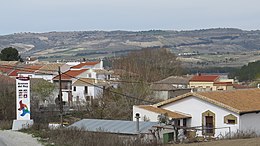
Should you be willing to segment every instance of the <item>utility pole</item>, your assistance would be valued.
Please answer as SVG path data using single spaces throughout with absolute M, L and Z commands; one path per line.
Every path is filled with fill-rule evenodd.
M 59 80 L 59 95 L 58 99 L 59 97 L 60 109 L 60 117 L 61 127 L 63 127 L 63 106 L 62 91 L 61 78 L 61 74 L 60 67 L 58 68 Z

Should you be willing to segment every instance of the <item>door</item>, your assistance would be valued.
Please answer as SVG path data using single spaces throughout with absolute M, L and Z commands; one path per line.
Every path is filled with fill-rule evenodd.
M 212 134 L 213 132 L 214 125 L 213 124 L 213 116 L 205 116 L 205 125 L 206 127 L 205 128 L 206 134 Z

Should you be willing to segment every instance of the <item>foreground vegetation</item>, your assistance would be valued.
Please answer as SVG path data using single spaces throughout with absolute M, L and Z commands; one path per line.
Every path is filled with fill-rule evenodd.
M 157 145 L 156 143 L 152 142 L 145 142 L 141 141 L 136 137 L 131 138 L 131 139 L 126 137 L 120 136 L 116 134 L 101 133 L 87 132 L 82 130 L 74 129 L 66 129 L 68 128 L 57 129 L 51 130 L 47 128 L 47 126 L 36 124 L 34 124 L 34 126 L 28 129 L 24 129 L 20 131 L 25 132 L 31 134 L 36 137 L 40 137 L 40 141 L 45 145 L 64 146 L 125 146 L 123 145 L 132 146 L 153 146 Z

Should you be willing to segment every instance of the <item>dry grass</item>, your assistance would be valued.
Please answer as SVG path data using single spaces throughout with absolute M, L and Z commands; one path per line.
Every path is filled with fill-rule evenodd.
M 259 137 L 257 138 L 256 138 L 241 139 L 223 140 L 208 142 L 194 143 L 187 144 L 183 144 L 167 145 L 170 146 L 176 146 L 174 145 L 179 146 L 260 146 L 260 139 Z
M 98 133 L 91 132 L 87 132 L 82 130 L 74 129 L 65 129 L 67 128 L 51 130 L 42 128 L 46 126 L 41 125 L 37 125 L 33 124 L 35 125 L 29 129 L 24 129 L 21 131 L 26 132 L 32 134 L 36 137 L 40 137 L 42 142 L 46 145 L 65 146 L 150 146 L 157 145 L 154 143 L 147 143 L 143 142 L 138 139 L 134 138 L 129 138 L 120 136 L 116 134 Z
M 12 121 L 6 120 L 1 120 L 0 123 L 0 130 L 8 130 L 12 128 Z

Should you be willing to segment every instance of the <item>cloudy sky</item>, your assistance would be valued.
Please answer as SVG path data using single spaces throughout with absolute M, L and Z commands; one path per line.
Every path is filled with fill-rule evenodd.
M 21 32 L 37 32 L 60 31 L 97 30 L 149 30 L 153 29 L 172 30 L 188 30 L 222 27 L 229 28 L 227 27 L 238 28 L 248 30 L 253 30 L 260 29 L 260 0 L 0 0 L 0 35 Z

